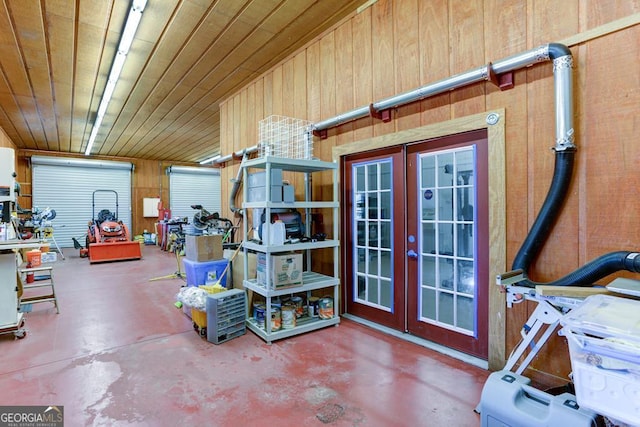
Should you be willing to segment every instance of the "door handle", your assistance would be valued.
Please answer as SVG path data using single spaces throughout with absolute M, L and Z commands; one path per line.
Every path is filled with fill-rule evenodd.
M 418 258 L 418 253 L 412 249 L 407 252 L 407 256 L 411 258 Z

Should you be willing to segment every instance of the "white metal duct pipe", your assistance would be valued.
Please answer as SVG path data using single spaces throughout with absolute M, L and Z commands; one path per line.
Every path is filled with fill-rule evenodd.
M 217 164 L 219 164 L 224 163 L 230 160 L 234 157 L 242 157 L 246 152 L 246 154 L 250 154 L 258 151 L 259 147 L 256 145 L 242 150 L 240 150 L 234 153 L 223 156 L 217 159 L 212 163 Z
M 369 106 L 364 106 L 338 115 L 332 118 L 316 123 L 312 125 L 314 131 L 318 131 L 328 129 L 352 121 L 356 120 L 360 118 L 369 116 L 370 112 Z
M 371 106 L 374 111 L 378 112 L 420 100 L 475 83 L 491 80 L 491 73 L 498 75 L 519 69 L 552 59 L 554 60 L 555 103 L 556 107 L 556 150 L 562 150 L 573 146 L 573 133 L 572 82 L 571 70 L 572 58 L 569 49 L 563 45 L 552 43 L 518 54 L 505 58 L 495 62 L 430 84 L 416 89 L 375 102 Z M 358 108 L 312 125 L 315 131 L 320 131 L 370 115 L 370 106 Z
M 373 107 L 375 111 L 380 111 L 396 107 L 433 96 L 462 87 L 475 83 L 488 80 L 489 76 L 488 66 L 485 66 L 456 75 L 450 77 L 408 92 L 401 94 L 373 103 Z
M 574 143 L 575 135 L 574 136 L 573 119 L 574 115 L 573 108 L 573 89 L 572 68 L 573 60 L 571 55 L 564 55 L 553 60 L 554 74 L 555 111 L 556 117 L 556 140 L 555 151 L 562 151 L 575 147 Z

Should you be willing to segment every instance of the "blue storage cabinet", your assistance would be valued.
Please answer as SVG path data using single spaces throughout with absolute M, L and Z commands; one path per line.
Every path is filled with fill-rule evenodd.
M 193 261 L 186 258 L 182 259 L 186 276 L 187 286 L 194 286 L 205 285 L 207 280 L 207 276 L 209 272 L 215 272 L 218 281 L 227 266 L 229 261 L 227 259 L 223 259 L 201 262 Z M 226 283 L 229 272 L 220 280 L 220 285 L 226 287 Z

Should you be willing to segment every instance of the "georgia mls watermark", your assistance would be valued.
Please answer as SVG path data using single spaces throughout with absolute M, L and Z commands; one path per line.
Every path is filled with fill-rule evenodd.
M 64 427 L 64 413 L 63 406 L 0 406 L 0 427 Z

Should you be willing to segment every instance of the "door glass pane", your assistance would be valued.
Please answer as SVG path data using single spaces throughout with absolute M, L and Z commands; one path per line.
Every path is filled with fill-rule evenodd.
M 355 170 L 355 174 L 356 184 L 354 187 L 359 192 L 364 191 L 366 183 L 365 182 L 365 167 L 363 166 L 357 166 L 353 169 Z
M 438 208 L 437 219 L 440 221 L 449 221 L 453 220 L 453 212 L 454 208 L 453 201 L 453 191 L 449 188 L 444 189 L 439 189 L 437 193 Z
M 386 279 L 380 279 L 379 283 L 380 289 L 380 299 L 379 304 L 385 307 L 391 308 L 391 298 L 392 292 L 391 285 L 391 281 Z
M 366 298 L 366 277 L 361 275 L 359 275 L 357 279 L 357 298 L 362 299 Z
M 358 193 L 355 198 L 356 202 L 356 208 L 354 214 L 354 218 L 359 219 L 365 219 L 366 205 L 366 201 L 365 197 L 366 193 Z
M 391 202 L 391 195 L 390 191 L 384 191 L 380 193 L 380 219 L 391 219 L 391 211 L 392 207 Z
M 450 325 L 455 325 L 454 320 L 454 296 L 450 293 L 442 292 L 438 292 L 438 321 L 445 324 Z
M 475 280 L 474 261 L 469 261 L 459 260 L 457 263 L 457 286 L 456 290 L 460 293 L 472 295 L 476 294 L 475 293 Z
M 421 157 L 421 176 L 422 188 L 426 188 L 435 187 L 436 183 L 435 178 L 436 177 L 435 170 L 436 160 L 434 156 L 429 156 L 425 157 Z
M 380 224 L 380 247 L 382 248 L 386 248 L 390 249 L 391 247 L 391 223 L 389 222 L 384 222 Z
M 355 220 L 352 241 L 357 242 L 357 250 L 353 253 L 358 259 L 352 261 L 359 266 L 354 272 L 354 282 L 358 288 L 354 290 L 354 301 L 386 311 L 392 311 L 393 291 L 391 284 L 393 280 L 393 254 L 392 250 L 393 234 L 393 225 L 392 209 L 393 197 L 392 178 L 393 174 L 391 158 L 376 161 L 353 165 L 354 187 L 352 198 L 355 202 L 353 208 L 352 216 Z
M 421 311 L 421 317 L 432 320 L 437 320 L 436 309 L 436 301 L 435 299 L 436 291 L 432 289 L 428 288 L 422 288 Z
M 429 254 L 436 254 L 436 235 L 434 225 L 433 223 L 422 223 L 422 232 L 423 236 L 422 243 L 422 253 Z
M 435 202 L 436 198 L 432 189 L 425 189 L 422 193 L 421 201 L 422 205 L 422 220 L 435 220 L 436 218 Z
M 391 278 L 392 262 L 391 251 L 380 251 L 380 278 Z
M 474 325 L 475 311 L 473 302 L 473 298 L 467 297 L 458 296 L 456 302 L 457 322 L 457 326 L 470 331 L 474 331 Z
M 365 273 L 366 259 L 366 249 L 362 248 L 357 248 L 357 266 L 358 264 L 357 272 L 361 273 Z
M 365 221 L 358 221 L 357 224 L 357 241 L 359 246 L 365 246 L 366 238 L 366 225 Z
M 377 304 L 379 300 L 378 287 L 378 279 L 371 278 L 369 281 L 368 296 L 368 302 L 372 303 L 373 304 Z
M 438 172 L 437 177 L 437 186 L 441 188 L 446 187 L 453 185 L 453 164 L 454 156 L 453 152 L 445 152 L 447 153 L 438 154 L 436 155 L 437 169 Z
M 458 220 L 463 221 L 467 221 L 472 222 L 474 219 L 473 207 L 470 203 L 471 192 L 472 188 L 468 187 L 457 188 L 456 193 L 457 200 L 456 201 L 459 208 L 457 212 L 458 212 Z
M 390 190 L 392 182 L 391 171 L 391 164 L 386 162 L 380 164 L 380 190 Z
M 377 193 L 372 193 L 374 194 L 370 194 L 368 201 L 369 205 L 368 216 L 369 219 L 377 219 L 379 218 L 378 211 L 378 197 Z
M 369 247 L 378 247 L 378 240 L 379 234 L 378 227 L 379 223 L 377 222 L 371 221 L 368 229 L 368 234 L 369 238 L 368 243 Z
M 455 158 L 456 168 L 458 179 L 463 181 L 460 185 L 469 185 L 473 186 L 474 184 L 473 180 L 475 168 L 475 164 L 474 153 L 472 150 L 463 150 L 455 153 Z
M 453 244 L 454 240 L 453 231 L 453 224 L 449 223 L 439 223 L 437 227 L 438 227 L 438 246 L 439 248 L 438 253 L 442 255 L 453 255 Z
M 454 279 L 453 260 L 449 258 L 438 258 L 438 262 L 440 282 L 440 288 L 442 289 L 453 290 Z
M 473 224 L 457 224 L 457 256 L 462 257 L 469 258 L 473 258 L 474 254 L 473 248 L 474 244 L 473 235 Z
M 367 185 L 367 190 L 371 191 L 372 190 L 376 190 L 378 187 L 378 165 L 376 164 L 369 164 L 367 167 L 368 176 Z
M 475 250 L 476 226 L 473 207 L 477 205 L 474 177 L 475 173 L 475 146 L 429 152 L 420 154 L 420 176 L 418 181 L 421 185 L 416 196 L 420 199 L 421 228 L 419 285 L 420 293 L 420 320 L 429 323 L 470 335 L 475 332 L 475 299 L 476 293 Z
M 369 255 L 369 262 L 368 260 L 369 266 L 368 271 L 369 275 L 373 276 L 377 276 L 378 274 L 378 251 L 376 250 L 371 250 L 371 249 L 368 251 Z
M 436 266 L 435 262 L 437 258 L 432 256 L 422 256 L 422 269 L 421 273 L 422 279 L 422 285 L 428 286 L 434 288 L 437 286 L 436 281 Z

